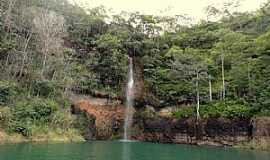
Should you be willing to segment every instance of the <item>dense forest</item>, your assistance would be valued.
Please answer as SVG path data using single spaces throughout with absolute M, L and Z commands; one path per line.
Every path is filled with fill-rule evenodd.
M 221 9 L 210 5 L 206 10 L 208 15 L 206 19 L 194 24 L 190 22 L 188 16 L 157 16 L 123 12 L 118 15 L 110 15 L 104 7 L 84 9 L 65 0 L 0 0 L 0 123 L 0 127 L 10 133 L 18 133 L 27 136 L 54 131 L 61 134 L 65 132 L 78 133 L 83 132 L 85 124 L 90 119 L 85 114 L 80 117 L 70 114 L 70 104 L 68 97 L 70 92 L 85 94 L 90 94 L 96 91 L 108 94 L 111 97 L 123 96 L 123 87 L 126 82 L 129 56 L 139 57 L 143 65 L 146 94 L 149 104 L 158 110 L 170 106 L 174 106 L 178 108 L 172 116 L 177 117 L 195 116 L 200 117 L 222 116 L 231 118 L 236 117 L 270 116 L 270 2 L 264 4 L 261 8 L 254 12 L 239 13 L 230 11 L 234 4 L 225 4 Z M 217 21 L 210 21 L 222 17 Z

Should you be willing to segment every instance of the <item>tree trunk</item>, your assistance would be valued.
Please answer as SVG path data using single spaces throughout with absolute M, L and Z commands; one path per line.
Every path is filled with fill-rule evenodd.
M 248 59 L 248 96 L 252 96 L 251 85 L 251 79 L 250 66 L 250 62 Z
M 44 74 L 46 66 L 47 61 L 47 57 L 49 53 L 49 47 L 48 42 L 49 44 L 48 40 L 49 42 L 48 38 L 49 39 L 48 35 L 46 35 L 43 48 L 42 49 L 42 53 L 44 54 L 43 65 L 42 63 L 41 77 L 44 78 L 45 77 Z
M 225 79 L 224 66 L 224 54 L 223 52 L 221 56 L 222 66 L 222 99 L 225 100 L 225 92 L 226 94 L 225 89 Z
M 16 0 L 9 0 L 8 7 L 7 12 L 6 10 L 4 24 L 3 26 L 5 31 L 9 33 L 11 29 L 11 16 L 12 10 L 16 2 Z M 8 35 L 7 33 L 6 36 Z
M 196 76 L 197 74 L 196 81 L 196 96 L 197 102 L 196 113 L 197 123 L 200 117 L 199 111 L 200 107 L 200 101 L 199 86 L 199 72 L 197 68 L 196 71 Z
M 25 61 L 27 56 L 27 52 L 26 51 L 28 47 L 29 42 L 32 36 L 32 34 L 30 34 L 26 41 L 26 42 L 23 52 L 23 57 L 22 64 L 19 75 L 19 79 L 22 75 L 25 64 Z
M 44 73 L 46 65 L 47 57 L 47 53 L 45 51 L 44 56 L 43 63 L 42 67 L 41 76 L 44 77 Z
M 212 87 L 211 76 L 210 73 L 208 78 L 209 80 L 209 101 L 212 102 Z

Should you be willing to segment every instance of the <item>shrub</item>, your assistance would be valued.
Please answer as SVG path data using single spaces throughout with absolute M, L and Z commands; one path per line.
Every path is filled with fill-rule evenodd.
M 32 100 L 27 100 L 16 103 L 14 107 L 12 107 L 11 112 L 11 120 L 9 124 L 9 131 L 14 132 L 22 133 L 25 137 L 31 135 L 32 126 L 36 124 L 47 124 L 49 121 L 52 114 L 57 110 L 58 106 L 58 104 L 51 100 L 35 98 Z
M 69 109 L 71 105 L 71 102 L 68 98 L 67 99 L 63 93 L 62 95 L 60 95 L 54 98 L 57 103 L 61 106 L 61 108 L 65 109 Z
M 10 122 L 11 115 L 10 108 L 8 107 L 1 107 L 0 105 L 0 128 L 3 127 L 1 128 L 6 128 L 8 125 L 9 120 Z
M 217 101 L 219 102 L 215 102 L 204 105 L 201 105 L 200 110 L 200 115 L 202 118 L 217 117 L 235 118 L 236 117 L 251 117 L 253 113 L 252 112 L 252 108 L 247 105 L 246 104 L 234 101 L 229 101 L 225 103 L 226 102 Z M 196 114 L 196 107 L 194 106 L 192 107 L 185 107 L 181 108 L 174 112 L 173 113 L 173 117 L 177 118 L 181 118 L 190 117 Z
M 27 117 L 30 118 L 35 121 L 47 121 L 49 120 L 49 116 L 58 108 L 58 104 L 57 104 L 52 100 L 43 99 L 37 98 L 35 98 L 31 100 L 27 100 L 19 102 L 12 108 L 12 114 L 18 118 L 23 119 Z
M 200 110 L 201 116 L 205 117 L 203 118 L 214 117 L 224 117 L 228 118 L 241 117 L 250 117 L 252 113 L 251 107 L 243 103 L 239 103 L 234 101 L 229 101 L 225 103 L 223 102 L 214 102 L 206 105 L 202 105 Z
M 156 116 L 155 113 L 156 115 L 155 110 L 155 109 L 151 107 L 147 106 L 146 108 L 145 106 L 145 109 L 139 112 L 136 113 L 139 114 L 140 117 L 145 118 L 152 118 Z
M 9 103 L 12 98 L 16 93 L 16 85 L 12 83 L 4 81 L 0 81 L 0 105 L 4 105 L 8 103 Z
M 34 95 L 38 95 L 44 97 L 49 97 L 54 96 L 56 95 L 56 91 L 59 86 L 54 82 L 46 80 L 41 80 L 43 81 L 36 81 L 33 85 L 33 89 Z
M 261 110 L 255 114 L 257 115 L 255 116 L 264 117 L 270 117 L 270 110 L 264 109 L 265 110 Z
M 66 130 L 73 127 L 73 124 L 75 120 L 75 116 L 71 115 L 70 111 L 66 110 L 62 111 L 58 111 L 54 113 L 51 117 L 50 126 L 54 127 L 55 128 L 60 128 Z
M 177 111 L 173 112 L 172 115 L 174 118 L 187 118 L 193 116 L 195 112 L 195 107 L 185 107 L 177 109 Z

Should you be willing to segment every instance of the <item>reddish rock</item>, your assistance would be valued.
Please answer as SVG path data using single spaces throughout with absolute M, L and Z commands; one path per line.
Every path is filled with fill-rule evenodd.
M 78 113 L 80 111 L 84 111 L 91 115 L 95 117 L 96 137 L 98 139 L 109 139 L 116 133 L 114 132 L 118 132 L 122 129 L 122 125 L 124 120 L 124 113 L 125 109 L 123 105 L 102 105 L 92 104 L 91 101 L 87 100 L 80 100 L 76 102 L 75 102 L 73 106 L 73 109 L 74 113 Z

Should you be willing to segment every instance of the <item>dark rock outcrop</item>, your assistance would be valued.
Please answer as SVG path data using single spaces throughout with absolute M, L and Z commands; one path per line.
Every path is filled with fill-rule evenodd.
M 202 119 L 198 122 L 195 117 L 175 119 L 168 117 L 162 117 L 156 113 L 153 107 L 147 106 L 145 108 L 141 107 L 137 108 L 137 111 L 134 116 L 131 138 L 135 140 L 154 142 L 169 143 L 191 144 L 202 145 L 232 146 L 248 142 L 252 142 L 256 143 L 259 142 L 268 143 L 270 139 L 270 117 L 250 118 L 230 118 L 217 117 Z M 77 100 L 73 105 L 72 110 L 74 114 L 86 113 L 88 115 L 93 117 L 95 120 L 88 124 L 88 129 L 84 136 L 87 139 L 91 139 L 106 140 L 114 138 L 120 138 L 123 132 L 123 128 L 125 107 L 120 104 L 107 104 L 105 100 L 95 99 L 87 100 Z
M 138 120 L 136 122 L 141 130 L 140 134 L 132 136 L 133 138 L 138 140 L 155 142 L 170 143 L 195 144 L 218 145 L 236 145 L 236 144 L 249 141 L 251 137 L 250 123 L 250 119 L 239 119 L 216 118 L 202 119 L 198 124 L 195 118 L 186 118 L 178 119 L 162 118 L 158 117 L 156 118 L 149 118 Z

